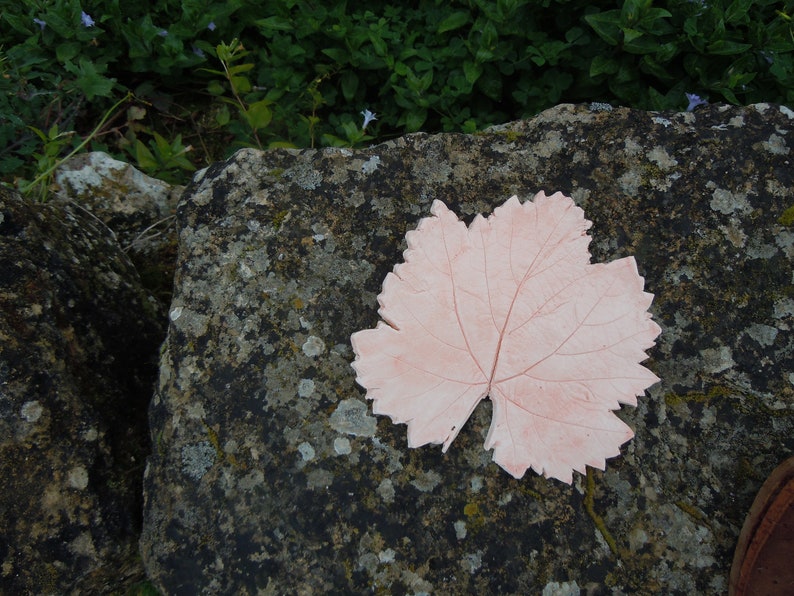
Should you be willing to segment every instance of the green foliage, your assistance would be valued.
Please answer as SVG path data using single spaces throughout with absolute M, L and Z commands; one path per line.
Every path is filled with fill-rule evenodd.
M 148 147 L 137 138 L 135 142 L 135 155 L 138 168 L 153 177 L 173 183 L 178 182 L 179 177 L 174 172 L 180 170 L 191 172 L 197 168 L 187 159 L 187 153 L 193 148 L 183 146 L 181 135 L 177 135 L 174 140 L 170 142 L 157 132 L 153 132 L 153 139 L 149 143 Z
M 794 105 L 794 0 L 624 0 L 614 3 L 579 0 L 420 0 L 413 3 L 288 0 L 260 3 L 243 0 L 159 0 L 149 3 L 89 0 L 0 0 L 0 180 L 16 184 L 42 169 L 42 160 L 56 161 L 91 130 L 94 124 L 123 93 L 132 92 L 131 107 L 147 106 L 145 120 L 111 121 L 91 139 L 90 147 L 132 155 L 147 172 L 178 178 L 194 167 L 224 157 L 238 147 L 357 145 L 418 130 L 474 132 L 488 125 L 532 115 L 559 102 L 600 101 L 647 109 L 685 109 L 687 91 L 713 102 L 744 104 L 763 101 Z M 363 109 L 375 111 L 379 118 L 363 130 Z M 69 140 L 60 131 L 76 131 Z
M 239 62 L 249 54 L 237 39 L 233 39 L 230 44 L 222 43 L 215 47 L 215 54 L 220 62 L 223 70 L 201 69 L 206 72 L 224 78 L 226 85 L 215 79 L 210 81 L 208 87 L 209 93 L 218 97 L 225 104 L 216 115 L 216 120 L 219 126 L 230 126 L 234 133 L 238 143 L 249 146 L 263 147 L 260 135 L 268 126 L 272 119 L 272 112 L 270 108 L 273 102 L 262 94 L 249 80 L 247 73 L 253 69 L 255 64 L 251 62 Z M 230 103 L 238 113 L 238 120 L 233 122 L 227 108 Z M 233 98 L 226 97 L 227 87 Z

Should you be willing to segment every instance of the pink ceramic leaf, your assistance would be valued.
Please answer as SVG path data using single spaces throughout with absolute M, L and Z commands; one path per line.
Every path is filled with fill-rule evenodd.
M 645 292 L 633 256 L 604 264 L 591 264 L 586 231 L 591 225 L 571 199 L 559 193 L 549 196 L 541 192 L 523 205 L 513 196 L 487 219 L 478 215 L 468 228 L 439 200 L 431 206 L 432 217 L 422 219 L 415 231 L 408 232 L 404 262 L 387 275 L 378 299 L 383 323 L 352 335 L 357 379 L 374 403 L 372 411 L 408 425 L 409 447 L 441 442 L 445 452 L 480 400 L 489 396 L 493 403 L 493 417 L 484 448 L 494 450 L 493 460 L 518 479 L 529 469 L 571 483 L 573 469 L 583 473 L 586 465 L 604 469 L 605 459 L 619 454 L 620 446 L 632 437 L 634 432 L 613 413 L 620 403 L 636 405 L 636 397 L 659 379 L 640 364 L 660 331 L 647 311 L 654 296 Z

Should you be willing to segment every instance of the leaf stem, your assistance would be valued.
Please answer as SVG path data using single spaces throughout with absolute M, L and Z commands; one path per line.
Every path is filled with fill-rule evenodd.
M 43 172 L 27 185 L 21 189 L 23 194 L 29 193 L 31 189 L 45 180 L 62 164 L 84 148 L 98 133 L 113 113 L 119 106 L 133 97 L 133 93 L 128 91 L 126 95 L 112 106 L 103 116 L 99 123 L 81 143 L 63 158 L 57 161 Z

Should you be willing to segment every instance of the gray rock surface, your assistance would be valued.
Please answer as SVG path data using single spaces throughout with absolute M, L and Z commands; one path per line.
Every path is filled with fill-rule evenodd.
M 733 547 L 746 511 L 766 474 L 794 450 L 794 279 L 794 234 L 777 219 L 794 201 L 793 112 L 777 106 L 705 106 L 692 113 L 660 113 L 563 105 L 535 117 L 475 135 L 411 135 L 364 150 L 244 151 L 198 176 L 178 207 L 179 258 L 167 340 L 162 353 L 159 384 L 149 412 L 154 447 L 145 476 L 145 518 L 141 549 L 149 577 L 167 594 L 473 593 L 522 594 L 582 589 L 591 594 L 717 594 L 725 591 Z M 648 291 L 657 295 L 651 310 L 664 331 L 645 364 L 662 379 L 639 403 L 618 413 L 637 433 L 620 456 L 568 485 L 529 474 L 517 481 L 492 463 L 481 445 L 488 427 L 490 403 L 482 402 L 445 455 L 438 446 L 407 449 L 405 427 L 374 416 L 354 380 L 349 334 L 378 322 L 376 298 L 385 275 L 401 258 L 405 233 L 428 213 L 432 199 L 441 199 L 465 218 L 490 211 L 514 193 L 526 199 L 541 189 L 570 194 L 593 222 L 591 251 L 596 262 L 635 254 Z
M 0 594 L 99 594 L 122 588 L 144 576 L 136 551 L 141 522 L 143 465 L 149 449 L 146 408 L 157 373 L 157 349 L 165 333 L 165 314 L 142 288 L 139 277 L 109 229 L 84 209 L 69 205 L 32 203 L 0 186 L 0 561 Z
M 74 202 L 89 210 L 113 230 L 123 248 L 136 251 L 155 250 L 167 235 L 162 231 L 168 228 L 183 187 L 171 185 L 163 181 L 148 176 L 129 164 L 115 159 L 103 152 L 91 152 L 77 155 L 60 165 L 54 175 L 57 190 L 55 198 Z
M 150 177 L 129 164 L 115 159 L 102 151 L 76 155 L 59 166 L 54 175 L 56 191 L 50 200 L 76 205 L 91 212 L 113 231 L 123 251 L 128 255 L 138 271 L 143 284 L 165 307 L 170 301 L 176 251 L 176 235 L 174 229 L 174 215 L 178 199 L 184 188 Z

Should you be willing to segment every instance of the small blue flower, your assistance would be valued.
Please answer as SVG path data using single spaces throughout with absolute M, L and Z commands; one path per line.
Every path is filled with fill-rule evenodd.
M 216 28 L 216 26 L 214 22 L 211 22 L 207 25 L 207 29 L 211 31 L 214 31 Z
M 95 23 L 91 16 L 85 12 L 81 10 L 81 18 L 82 24 L 86 27 L 92 27 L 96 24 Z
M 366 129 L 366 128 L 372 121 L 377 119 L 376 114 L 367 109 L 361 111 L 361 114 L 364 118 L 362 127 L 362 131 Z
M 205 54 L 202 49 L 196 46 L 197 45 L 192 45 L 192 50 L 195 55 L 201 58 L 205 58 Z
M 692 112 L 694 108 L 700 105 L 707 105 L 708 102 L 699 97 L 697 94 L 691 93 L 686 93 L 686 96 L 689 102 L 689 104 L 685 111 Z
M 161 37 L 167 37 L 168 35 L 168 31 L 164 29 L 162 29 L 158 31 L 157 35 Z
M 43 20 L 37 18 L 33 18 L 33 22 L 39 26 L 41 31 L 46 27 L 46 22 Z

